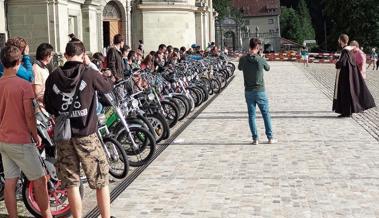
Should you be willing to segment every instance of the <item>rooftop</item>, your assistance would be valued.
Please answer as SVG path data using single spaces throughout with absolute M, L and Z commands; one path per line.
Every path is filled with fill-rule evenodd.
M 276 15 L 280 15 L 280 0 L 232 0 L 233 6 L 241 11 L 242 14 L 247 17 L 268 16 Z

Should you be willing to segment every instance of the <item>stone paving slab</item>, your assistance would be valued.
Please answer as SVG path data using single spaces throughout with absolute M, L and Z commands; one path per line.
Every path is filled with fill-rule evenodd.
M 147 217 L 151 218 L 160 217 L 233 218 L 268 217 L 305 218 L 309 217 L 322 218 L 364 218 L 379 217 L 379 143 L 353 119 L 337 119 L 335 114 L 331 112 L 331 101 L 306 77 L 304 72 L 291 63 L 271 63 L 272 71 L 266 74 L 266 84 L 271 106 L 274 132 L 280 143 L 272 145 L 264 144 L 252 145 L 247 120 L 247 110 L 244 99 L 242 74 L 236 71 L 236 78 L 224 92 L 149 166 L 112 205 L 112 214 L 117 217 Z M 264 141 L 264 132 L 262 119 L 258 118 L 261 140 Z

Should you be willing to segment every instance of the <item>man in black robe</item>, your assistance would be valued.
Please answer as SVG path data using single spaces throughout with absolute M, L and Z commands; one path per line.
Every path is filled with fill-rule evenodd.
M 352 53 L 352 47 L 347 46 L 349 41 L 349 37 L 345 34 L 342 34 L 339 38 L 339 44 L 343 49 L 341 53 L 340 59 L 336 63 L 337 72 L 334 92 L 333 111 L 340 114 L 339 117 L 350 117 L 354 113 L 358 113 L 376 106 L 373 98 L 366 85 L 365 81 L 362 76 L 355 61 L 355 57 Z

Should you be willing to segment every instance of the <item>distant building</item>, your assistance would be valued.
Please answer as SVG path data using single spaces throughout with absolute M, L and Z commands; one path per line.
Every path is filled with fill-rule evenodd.
M 215 18 L 213 11 L 212 0 L 0 0 L 0 44 L 9 37 L 20 36 L 28 40 L 32 54 L 40 43 L 45 42 L 52 44 L 58 53 L 63 53 L 69 39 L 68 34 L 73 33 L 84 42 L 87 50 L 91 52 L 103 51 L 106 47 L 110 46 L 114 35 L 120 33 L 124 35 L 127 43 L 134 49 L 138 46 L 138 41 L 143 39 L 146 51 L 157 50 L 159 44 L 163 43 L 175 46 L 189 46 L 195 43 L 203 47 L 215 38 L 214 22 Z
M 242 22 L 239 22 L 230 17 L 224 18 L 226 19 L 216 21 L 216 43 L 223 48 L 226 47 L 235 50 L 247 50 L 249 46 L 249 42 L 250 38 L 255 37 L 260 38 L 264 44 L 264 49 L 267 51 L 279 51 L 280 49 L 280 5 L 280 0 L 232 0 L 233 6 L 235 8 L 242 14 Z

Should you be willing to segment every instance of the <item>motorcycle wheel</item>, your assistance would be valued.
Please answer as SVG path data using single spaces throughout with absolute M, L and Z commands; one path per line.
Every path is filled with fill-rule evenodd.
M 109 162 L 109 171 L 110 175 L 117 179 L 122 179 L 126 177 L 128 173 L 129 169 L 129 164 L 127 155 L 123 147 L 116 139 L 109 137 L 105 137 L 103 140 L 105 145 L 110 153 L 110 157 L 107 157 Z
M 71 216 L 70 206 L 68 202 L 67 190 L 61 188 L 61 180 L 55 181 L 57 180 L 50 179 L 48 182 L 54 186 L 48 190 L 51 212 L 54 218 L 62 218 Z M 34 193 L 34 186 L 33 182 L 28 181 L 30 180 L 25 179 L 23 185 L 22 193 L 23 199 L 24 204 L 28 211 L 34 216 L 38 218 L 42 218 Z M 82 182 L 80 182 L 79 189 L 81 198 L 83 198 L 84 192 L 84 188 Z

